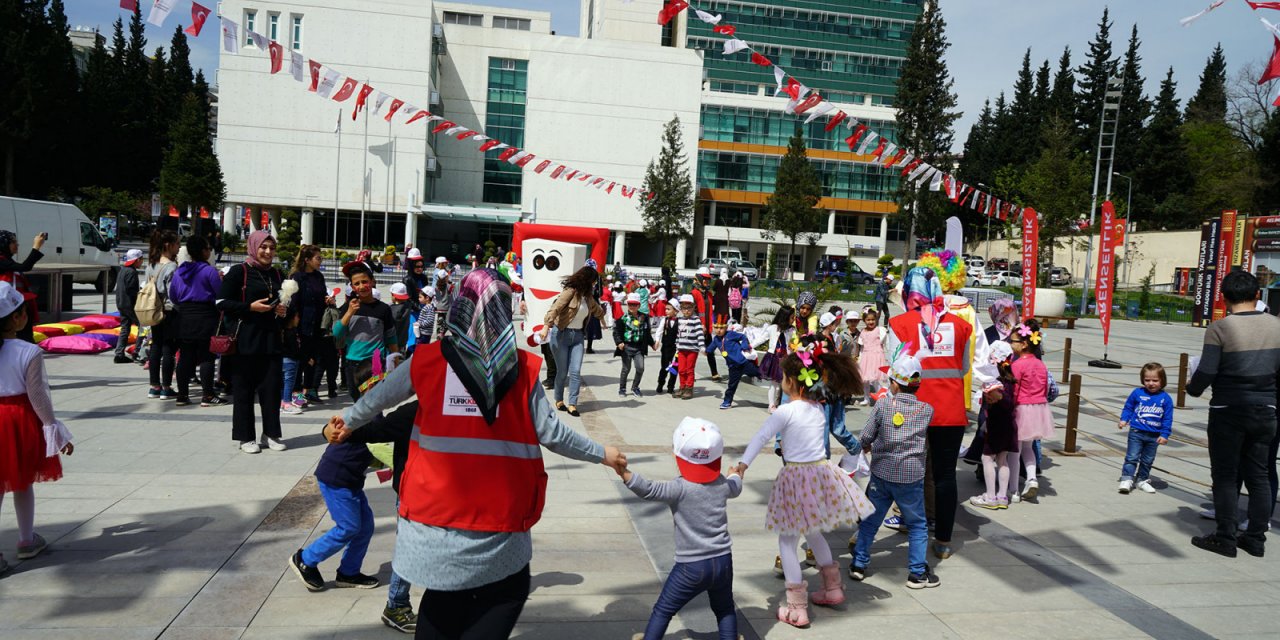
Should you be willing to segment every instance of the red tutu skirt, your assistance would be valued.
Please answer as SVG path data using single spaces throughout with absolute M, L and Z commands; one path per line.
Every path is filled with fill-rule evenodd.
M 43 426 L 26 395 L 0 397 L 0 494 L 28 490 L 34 482 L 55 481 L 62 477 L 60 456 L 47 457 Z

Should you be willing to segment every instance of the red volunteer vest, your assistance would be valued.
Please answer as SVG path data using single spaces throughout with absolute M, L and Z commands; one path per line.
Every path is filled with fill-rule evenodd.
M 420 403 L 400 490 L 400 516 L 425 525 L 486 532 L 526 532 L 539 520 L 544 505 L 547 480 L 539 443 L 528 406 L 543 361 L 538 357 L 518 349 L 518 381 L 499 403 L 497 418 L 491 426 L 481 416 L 472 399 L 441 353 L 441 342 L 419 346 L 410 362 L 413 385 Z
M 890 318 L 889 325 L 896 338 L 904 344 L 911 343 L 903 351 L 908 355 L 916 356 L 922 368 L 922 381 L 917 398 L 933 406 L 934 412 L 930 426 L 967 427 L 965 376 L 970 367 L 970 340 L 973 330 L 972 326 L 957 315 L 949 313 L 942 317 L 934 334 L 934 348 L 929 350 L 923 336 L 923 322 L 919 311 L 910 311 Z
M 0 273 L 0 281 L 10 282 L 16 290 L 23 295 L 24 299 L 27 303 L 28 325 L 33 326 L 39 323 L 38 306 L 35 302 L 37 296 L 30 289 L 28 281 L 23 273 L 15 272 Z

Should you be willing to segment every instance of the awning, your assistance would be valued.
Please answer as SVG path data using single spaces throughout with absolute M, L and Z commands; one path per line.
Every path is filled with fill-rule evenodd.
M 433 219 L 467 221 L 485 223 L 501 223 L 510 224 L 521 221 L 523 214 L 519 209 L 506 207 L 498 207 L 486 205 L 459 205 L 443 203 L 426 203 L 419 206 L 410 206 L 407 211 L 411 214 L 425 215 Z

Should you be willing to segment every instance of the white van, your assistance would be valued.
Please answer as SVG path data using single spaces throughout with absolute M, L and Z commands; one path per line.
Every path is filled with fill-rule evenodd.
M 95 284 L 99 292 L 109 289 L 114 283 L 118 270 L 119 261 L 116 254 L 89 218 L 74 205 L 7 197 L 0 197 L 0 229 L 13 231 L 18 239 L 19 250 L 15 260 L 24 259 L 30 249 L 32 239 L 40 233 L 47 232 L 49 236 L 42 249 L 45 256 L 38 264 L 86 264 L 112 266 L 107 278 L 101 273 L 78 273 L 73 276 L 74 282 Z

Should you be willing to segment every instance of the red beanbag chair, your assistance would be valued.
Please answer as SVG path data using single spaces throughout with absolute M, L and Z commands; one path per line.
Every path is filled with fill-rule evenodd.
M 121 324 L 119 316 L 100 314 L 91 314 L 77 319 L 83 321 L 91 321 L 102 326 L 98 328 L 105 329 L 109 329 L 118 328 Z
M 33 331 L 41 333 L 50 338 L 62 336 L 66 335 L 65 329 L 48 325 L 38 325 L 33 327 Z
M 96 354 L 113 348 L 105 341 L 82 335 L 50 337 L 38 344 L 45 352 L 52 353 L 85 354 Z

